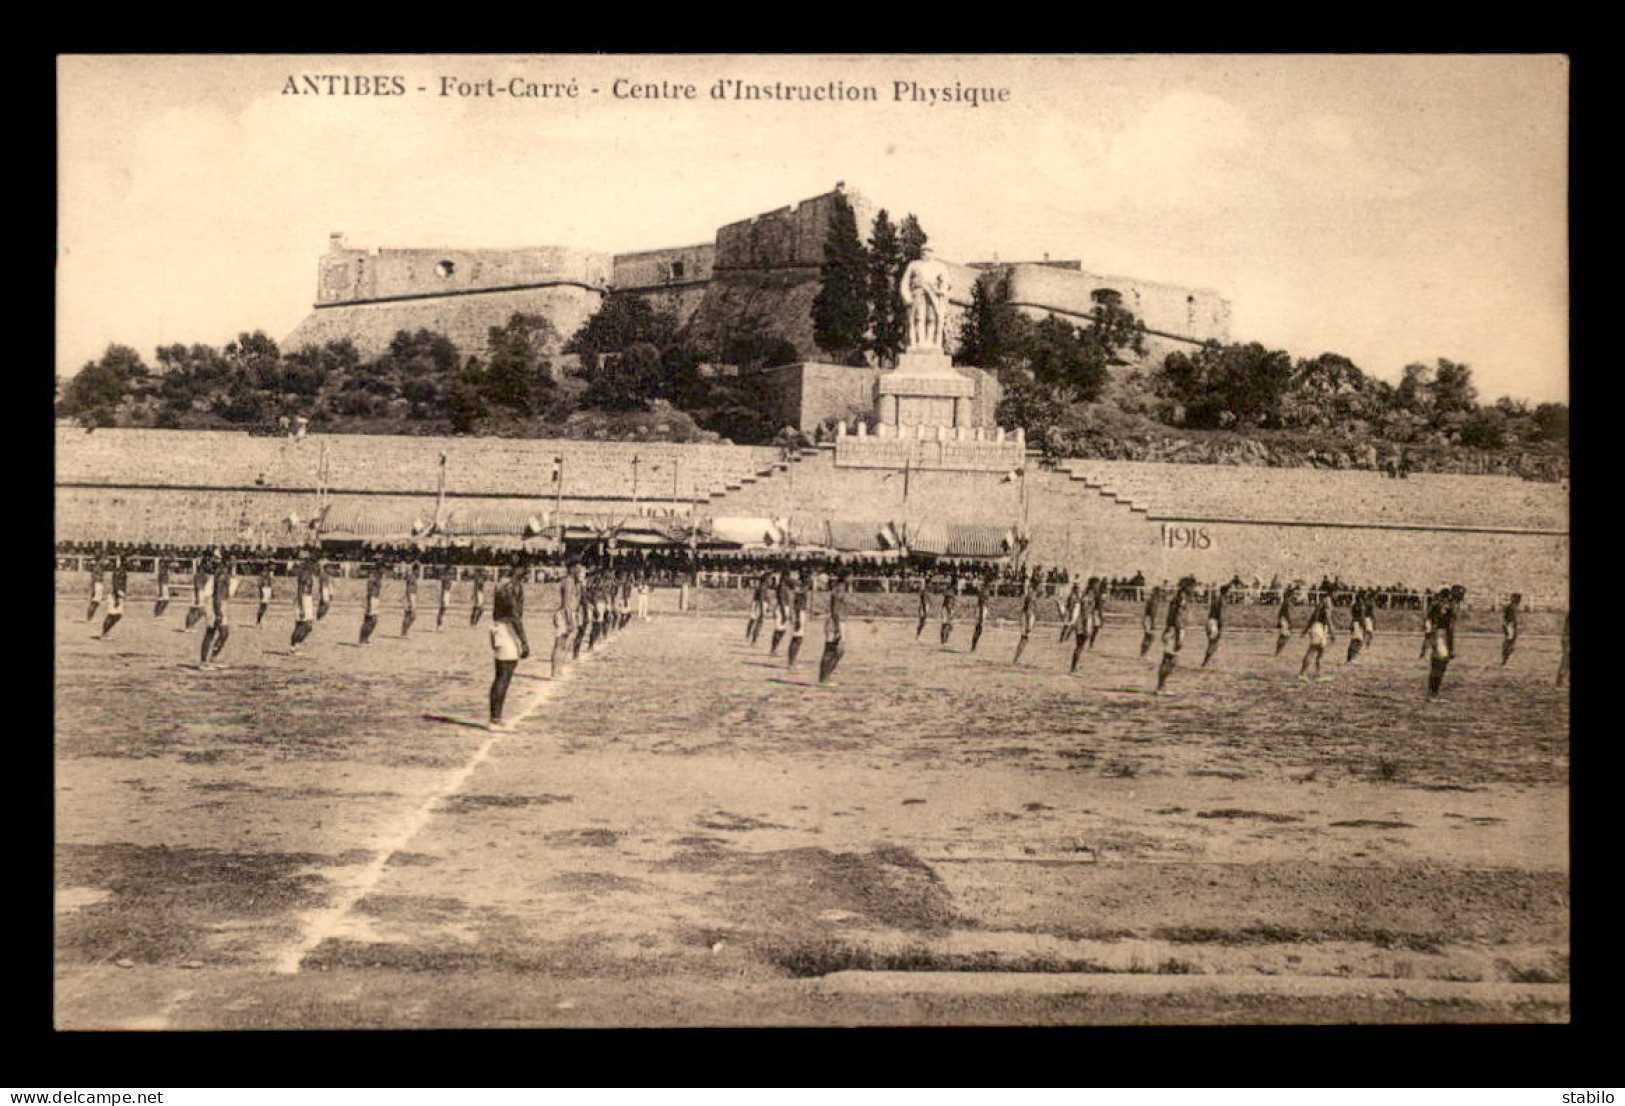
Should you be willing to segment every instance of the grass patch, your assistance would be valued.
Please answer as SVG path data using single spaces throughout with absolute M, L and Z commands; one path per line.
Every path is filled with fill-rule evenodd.
M 440 806 L 443 813 L 473 813 L 492 808 L 517 808 L 573 801 L 573 796 L 545 794 L 534 796 L 498 795 L 455 795 L 447 797 Z
M 778 946 L 767 950 L 766 959 L 794 978 L 815 978 L 841 971 L 1036 973 L 1079 973 L 1102 974 L 1110 971 L 1097 962 L 1082 958 L 1032 956 L 1006 957 L 991 952 L 959 953 L 940 952 L 919 944 L 895 950 L 879 950 L 832 939 L 825 939 Z
M 1443 952 L 1444 936 L 1436 934 L 1400 932 L 1366 927 L 1334 927 L 1312 930 L 1266 923 L 1234 929 L 1187 926 L 1157 928 L 1150 933 L 1153 938 L 1177 943 L 1214 944 L 1229 946 L 1273 944 L 1314 944 L 1330 942 L 1367 943 L 1384 950 L 1400 950 L 1435 954 Z

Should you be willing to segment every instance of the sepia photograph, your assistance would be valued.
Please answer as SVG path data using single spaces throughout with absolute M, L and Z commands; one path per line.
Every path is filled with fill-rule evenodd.
M 1569 59 L 1561 54 L 137 55 L 58 55 L 54 446 L 53 1024 L 59 1031 L 1570 1023 Z

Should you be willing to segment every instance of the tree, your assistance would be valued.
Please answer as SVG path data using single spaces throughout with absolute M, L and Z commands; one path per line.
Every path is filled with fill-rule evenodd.
M 874 220 L 868 249 L 869 347 L 879 364 L 895 364 L 906 343 L 907 330 L 905 310 L 898 287 L 904 260 L 898 234 L 885 209 L 881 209 Z
M 92 419 L 84 425 L 113 425 L 113 412 L 130 397 L 138 386 L 144 385 L 150 374 L 138 352 L 129 347 L 111 343 L 99 360 L 86 363 L 63 390 L 58 407 L 60 415 Z
M 609 296 L 566 343 L 563 351 L 580 355 L 579 375 L 589 381 L 583 403 L 623 411 L 650 405 L 654 400 L 698 393 L 699 351 L 684 349 L 678 339 L 678 325 L 675 316 L 657 311 L 637 296 Z M 667 367 L 677 372 L 676 378 L 668 378 Z
M 1003 390 L 996 412 L 996 420 L 999 425 L 1025 428 L 1032 437 L 1043 439 L 1049 428 L 1063 422 L 1068 412 L 1068 405 L 1057 397 L 1053 389 L 1040 383 L 1029 381 L 1016 381 Z
M 971 301 L 960 332 L 959 349 L 954 359 L 957 364 L 982 368 L 994 372 L 1015 367 L 1023 358 L 1032 323 L 1008 302 L 1004 282 L 991 275 L 985 275 L 973 284 Z
M 1058 397 L 1068 402 L 1091 402 L 1098 398 L 1108 380 L 1106 348 L 1087 337 L 1084 332 L 1057 315 L 1049 315 L 1032 328 L 1026 355 L 1028 367 L 1038 382 L 1059 389 Z
M 738 366 L 742 371 L 749 372 L 756 369 L 793 363 L 800 359 L 794 344 L 787 339 L 766 333 L 759 329 L 747 327 L 729 339 L 722 349 L 722 362 Z
M 660 395 L 682 409 L 704 405 L 709 392 L 708 380 L 700 374 L 700 365 L 707 360 L 702 350 L 686 342 L 677 342 L 661 350 Z M 790 344 L 790 355 L 792 360 L 799 356 Z
M 1279 426 L 1282 402 L 1293 376 L 1292 361 L 1284 351 L 1268 349 L 1258 343 L 1221 346 L 1211 342 L 1193 353 L 1178 351 L 1168 354 L 1158 374 L 1160 384 L 1183 412 L 1182 425 L 1194 428 L 1218 428 L 1234 426 Z
M 476 378 L 471 375 L 464 375 L 456 379 L 447 391 L 445 403 L 447 415 L 454 432 L 465 434 L 474 432 L 478 419 L 485 417 L 488 413 L 483 393 Z
M 251 334 L 239 333 L 238 338 L 224 347 L 223 354 L 231 375 L 234 387 L 258 390 L 279 391 L 283 374 L 282 358 L 276 342 L 263 332 L 257 330 Z
M 247 384 L 234 384 L 224 395 L 213 400 L 212 409 L 213 413 L 233 423 L 253 423 L 263 421 L 267 413 L 265 393 Z
M 1417 362 L 1405 366 L 1401 380 L 1393 395 L 1393 409 L 1419 417 L 1433 432 L 1444 434 L 1458 434 L 1478 408 L 1476 388 L 1473 383 L 1471 366 L 1440 358 L 1434 368 Z
M 1430 423 L 1436 429 L 1459 432 L 1478 409 L 1476 388 L 1472 382 L 1472 371 L 1469 366 L 1440 358 L 1430 393 Z
M 282 386 L 285 394 L 285 406 L 309 415 L 318 421 L 324 417 L 328 406 L 361 369 L 361 358 L 352 341 L 348 338 L 328 341 L 320 346 L 309 344 L 284 357 Z
M 858 236 L 855 213 L 844 195 L 837 193 L 831 208 L 820 275 L 820 287 L 812 306 L 813 338 L 819 347 L 840 363 L 862 365 L 865 331 L 868 321 L 868 257 Z
M 602 357 L 589 379 L 589 387 L 583 399 L 585 404 L 609 410 L 630 410 L 647 407 L 659 395 L 662 352 L 652 343 L 639 341 L 619 353 Z
M 487 397 L 492 404 L 508 408 L 527 418 L 539 414 L 554 386 L 550 363 L 545 355 L 558 345 L 558 333 L 546 316 L 514 313 L 503 326 L 489 328 L 488 342 L 490 361 L 483 378 Z
M 208 409 L 214 400 L 223 399 L 229 387 L 231 372 L 229 364 L 219 351 L 206 345 L 195 344 L 190 347 L 177 343 L 156 350 L 159 371 L 158 392 L 171 408 L 179 413 Z
M 1397 385 L 1393 398 L 1395 409 L 1425 417 L 1430 409 L 1430 399 L 1433 380 L 1431 367 L 1421 363 L 1410 363 L 1403 368 L 1401 382 Z
M 674 343 L 678 327 L 674 316 L 656 311 L 645 299 L 632 295 L 610 295 L 564 345 L 563 352 L 581 355 L 584 370 L 590 373 L 589 362 L 606 354 L 618 353 L 639 342 L 646 342 L 662 350 Z
M 1483 406 L 1464 417 L 1460 432 L 1461 444 L 1477 449 L 1496 450 L 1503 448 L 1508 442 L 1509 421 L 1505 411 L 1494 406 Z
M 450 338 L 438 332 L 422 328 L 414 332 L 399 329 L 393 337 L 387 350 L 375 362 L 380 371 L 398 378 L 402 387 L 411 378 L 422 378 L 443 381 L 457 373 L 460 359 L 459 352 Z M 549 324 L 548 334 L 556 339 L 556 333 Z M 539 316 L 514 316 L 523 319 L 535 319 Z M 508 325 L 513 326 L 513 318 Z
M 1567 443 L 1569 439 L 1569 409 L 1567 404 L 1549 402 L 1538 404 L 1533 413 L 1533 418 L 1539 438 L 1545 441 Z
M 1314 358 L 1297 361 L 1290 386 L 1282 401 L 1282 420 L 1288 426 L 1317 429 L 1349 429 L 1354 422 L 1375 419 L 1382 411 L 1382 394 L 1376 385 L 1380 383 L 1368 377 L 1348 357 L 1328 352 Z
M 899 269 L 912 261 L 922 259 L 928 240 L 928 236 L 919 223 L 915 215 L 911 213 L 904 217 L 898 232 L 901 265 Z

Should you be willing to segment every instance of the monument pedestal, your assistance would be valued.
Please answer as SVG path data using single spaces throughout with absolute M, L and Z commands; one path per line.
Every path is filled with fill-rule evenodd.
M 902 352 L 894 370 L 881 376 L 878 382 L 880 424 L 893 426 L 912 425 L 955 427 L 970 426 L 975 383 L 956 372 L 947 353 L 940 350 L 915 350 Z

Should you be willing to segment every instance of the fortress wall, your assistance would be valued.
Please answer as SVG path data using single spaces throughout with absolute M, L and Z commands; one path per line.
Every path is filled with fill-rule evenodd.
M 609 283 L 610 256 L 566 247 L 548 246 L 517 249 L 459 249 L 449 248 L 360 250 L 343 247 L 342 238 L 333 238 L 329 252 L 320 260 L 317 303 L 328 304 L 398 296 L 417 296 L 556 281 L 572 281 L 602 288 Z M 449 271 L 442 271 L 442 262 L 449 262 Z
M 691 246 L 645 251 L 615 255 L 613 259 L 612 283 L 615 288 L 646 290 L 650 287 L 711 279 L 716 257 L 716 245 L 708 242 Z
M 646 301 L 655 312 L 672 316 L 680 328 L 688 325 L 697 313 L 707 294 L 709 282 L 695 282 L 663 286 L 621 290 L 611 294 L 634 295 Z
M 698 343 L 721 345 L 731 332 L 739 332 L 747 322 L 762 335 L 782 338 L 792 343 L 802 357 L 812 360 L 821 356 L 812 334 L 811 308 L 821 286 L 817 270 L 806 269 L 739 271 L 718 273 L 708 285 L 689 322 L 690 337 Z
M 836 193 L 831 192 L 721 227 L 717 232 L 715 264 L 718 269 L 743 268 L 769 268 L 787 266 L 820 266 L 823 261 L 823 248 L 827 237 L 830 214 Z M 870 201 L 849 188 L 843 192 L 854 211 L 860 240 L 867 241 L 877 209 Z
M 436 299 L 420 299 L 323 307 L 313 311 L 280 344 L 285 351 L 349 337 L 365 359 L 384 353 L 397 331 L 425 328 L 443 333 L 453 341 L 462 355 L 485 356 L 489 328 L 505 324 L 514 312 L 543 315 L 553 323 L 562 341 L 568 339 L 598 307 L 604 294 L 572 284 L 497 292 L 479 292 Z
M 1099 289 L 1120 292 L 1123 306 L 1140 318 L 1147 327 L 1198 340 L 1229 341 L 1230 308 L 1228 302 L 1211 290 L 1197 289 L 1037 264 L 1020 264 L 1009 267 L 1007 289 L 1010 300 L 1033 315 L 1055 310 L 1086 317 L 1094 311 L 1093 293 Z

